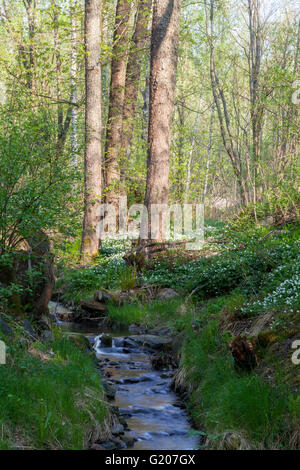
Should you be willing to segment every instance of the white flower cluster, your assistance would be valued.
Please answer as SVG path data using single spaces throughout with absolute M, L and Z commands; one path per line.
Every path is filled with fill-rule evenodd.
M 285 280 L 275 289 L 270 293 L 261 301 L 257 301 L 251 304 L 247 304 L 242 310 L 242 312 L 248 315 L 252 313 L 256 313 L 259 311 L 275 310 L 276 308 L 280 308 L 287 307 L 291 309 L 297 308 L 300 304 L 300 274 L 298 273 L 289 278 Z

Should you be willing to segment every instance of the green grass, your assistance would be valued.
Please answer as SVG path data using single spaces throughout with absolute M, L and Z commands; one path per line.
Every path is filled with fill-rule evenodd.
M 87 447 L 87 439 L 91 432 L 100 432 L 107 414 L 107 406 L 105 402 L 101 379 L 95 368 L 92 358 L 82 351 L 66 338 L 59 337 L 46 347 L 38 342 L 31 346 L 37 350 L 52 350 L 54 354 L 48 361 L 43 361 L 37 356 L 30 353 L 21 341 L 16 340 L 8 342 L 8 364 L 0 366 L 0 427 L 2 431 L 2 438 L 0 442 L 0 449 L 13 448 L 24 445 L 37 449 L 83 449 Z
M 255 373 L 245 374 L 236 372 L 228 346 L 228 338 L 220 333 L 216 322 L 209 322 L 200 334 L 190 332 L 184 346 L 181 367 L 191 391 L 190 404 L 190 409 L 195 422 L 200 428 L 204 427 L 207 433 L 221 434 L 230 431 L 238 431 L 244 434 L 254 445 L 269 448 L 277 439 L 281 440 L 283 445 L 288 443 L 279 435 L 284 435 L 286 428 L 286 414 L 288 410 L 288 400 L 287 393 L 279 387 L 275 387 Z
M 167 302 L 159 300 L 155 300 L 148 303 L 128 303 L 122 306 L 111 304 L 108 307 L 108 316 L 113 322 L 115 324 L 120 327 L 126 327 L 134 323 L 139 323 L 149 327 L 158 326 L 162 324 L 171 324 L 178 319 L 180 307 L 182 303 L 182 299 L 175 299 Z

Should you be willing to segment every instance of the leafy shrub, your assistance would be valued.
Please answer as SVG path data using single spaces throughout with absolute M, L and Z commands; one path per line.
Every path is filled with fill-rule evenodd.
M 120 276 L 120 287 L 122 291 L 135 288 L 137 284 L 137 271 L 135 267 L 129 267 L 125 269 L 124 269 Z
M 78 177 L 78 172 L 73 168 L 68 155 L 61 153 L 57 159 L 57 146 L 55 130 L 45 116 L 27 112 L 26 119 L 16 116 L 2 114 L 0 122 L 0 173 L 1 177 L 0 192 L 0 253 L 4 253 L 9 249 L 15 248 L 19 242 L 42 230 L 50 229 L 54 231 L 58 229 L 68 234 L 71 228 L 70 220 L 72 215 L 72 227 L 78 218 L 74 206 L 75 196 L 74 183 Z
M 115 289 L 120 287 L 120 279 L 127 268 L 123 259 L 118 255 L 114 255 L 113 257 L 98 259 L 98 264 L 90 267 L 78 269 L 67 269 L 61 278 L 57 283 L 57 287 L 63 289 L 63 299 L 66 301 L 71 301 L 77 304 L 82 298 L 86 298 L 93 294 L 95 290 L 103 288 L 104 289 Z

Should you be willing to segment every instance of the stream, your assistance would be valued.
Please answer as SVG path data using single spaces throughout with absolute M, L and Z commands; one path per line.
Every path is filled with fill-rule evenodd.
M 99 327 L 74 323 L 70 323 L 57 321 L 59 327 L 67 331 L 81 333 L 87 336 L 94 349 L 102 375 L 107 385 L 115 387 L 116 391 L 115 397 L 111 404 L 119 409 L 122 422 L 127 422 L 122 431 L 128 445 L 134 450 L 193 450 L 198 448 L 198 437 L 189 435 L 191 427 L 188 415 L 180 398 L 171 389 L 170 385 L 174 371 L 166 370 L 157 371 L 152 369 L 151 362 L 151 353 L 150 349 L 145 348 L 141 340 L 142 336 L 133 335 L 127 331 L 105 330 Z M 57 302 L 50 302 L 49 307 L 51 313 L 56 314 L 58 310 L 63 313 L 71 312 Z

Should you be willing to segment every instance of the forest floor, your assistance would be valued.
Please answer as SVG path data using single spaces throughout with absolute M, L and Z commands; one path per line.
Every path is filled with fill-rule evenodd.
M 141 270 L 127 266 L 123 258 L 129 247 L 128 242 L 104 242 L 100 255 L 91 266 L 76 265 L 77 244 L 70 244 L 64 253 L 58 253 L 56 293 L 60 295 L 60 301 L 76 308 L 83 300 L 90 301 L 97 290 L 109 290 L 114 296 L 105 306 L 105 325 L 111 327 L 134 328 L 138 331 L 171 330 L 173 338 L 172 358 L 176 354 L 178 366 L 173 385 L 185 402 L 193 421 L 195 430 L 203 439 L 203 448 L 232 449 L 300 449 L 300 366 L 292 362 L 294 342 L 300 339 L 300 279 L 299 246 L 300 223 L 277 228 L 263 226 L 238 230 L 237 226 L 211 222 L 206 226 L 206 243 L 202 253 L 187 256 L 186 252 L 173 252 L 152 261 Z M 77 449 L 86 448 L 109 433 L 110 417 L 101 379 L 91 356 L 86 353 L 86 345 L 72 342 L 53 327 L 50 341 L 33 338 L 22 325 L 3 313 L 1 316 L 12 329 L 11 334 L 0 333 L 7 346 L 8 364 L 0 367 L 0 410 L 2 434 L 0 441 L 0 448 L 53 448 Z M 243 358 L 245 341 L 255 352 L 255 362 L 250 365 Z M 236 336 L 243 339 L 241 350 L 237 341 L 237 355 L 229 345 Z M 167 355 L 156 359 L 162 362 L 169 360 Z

